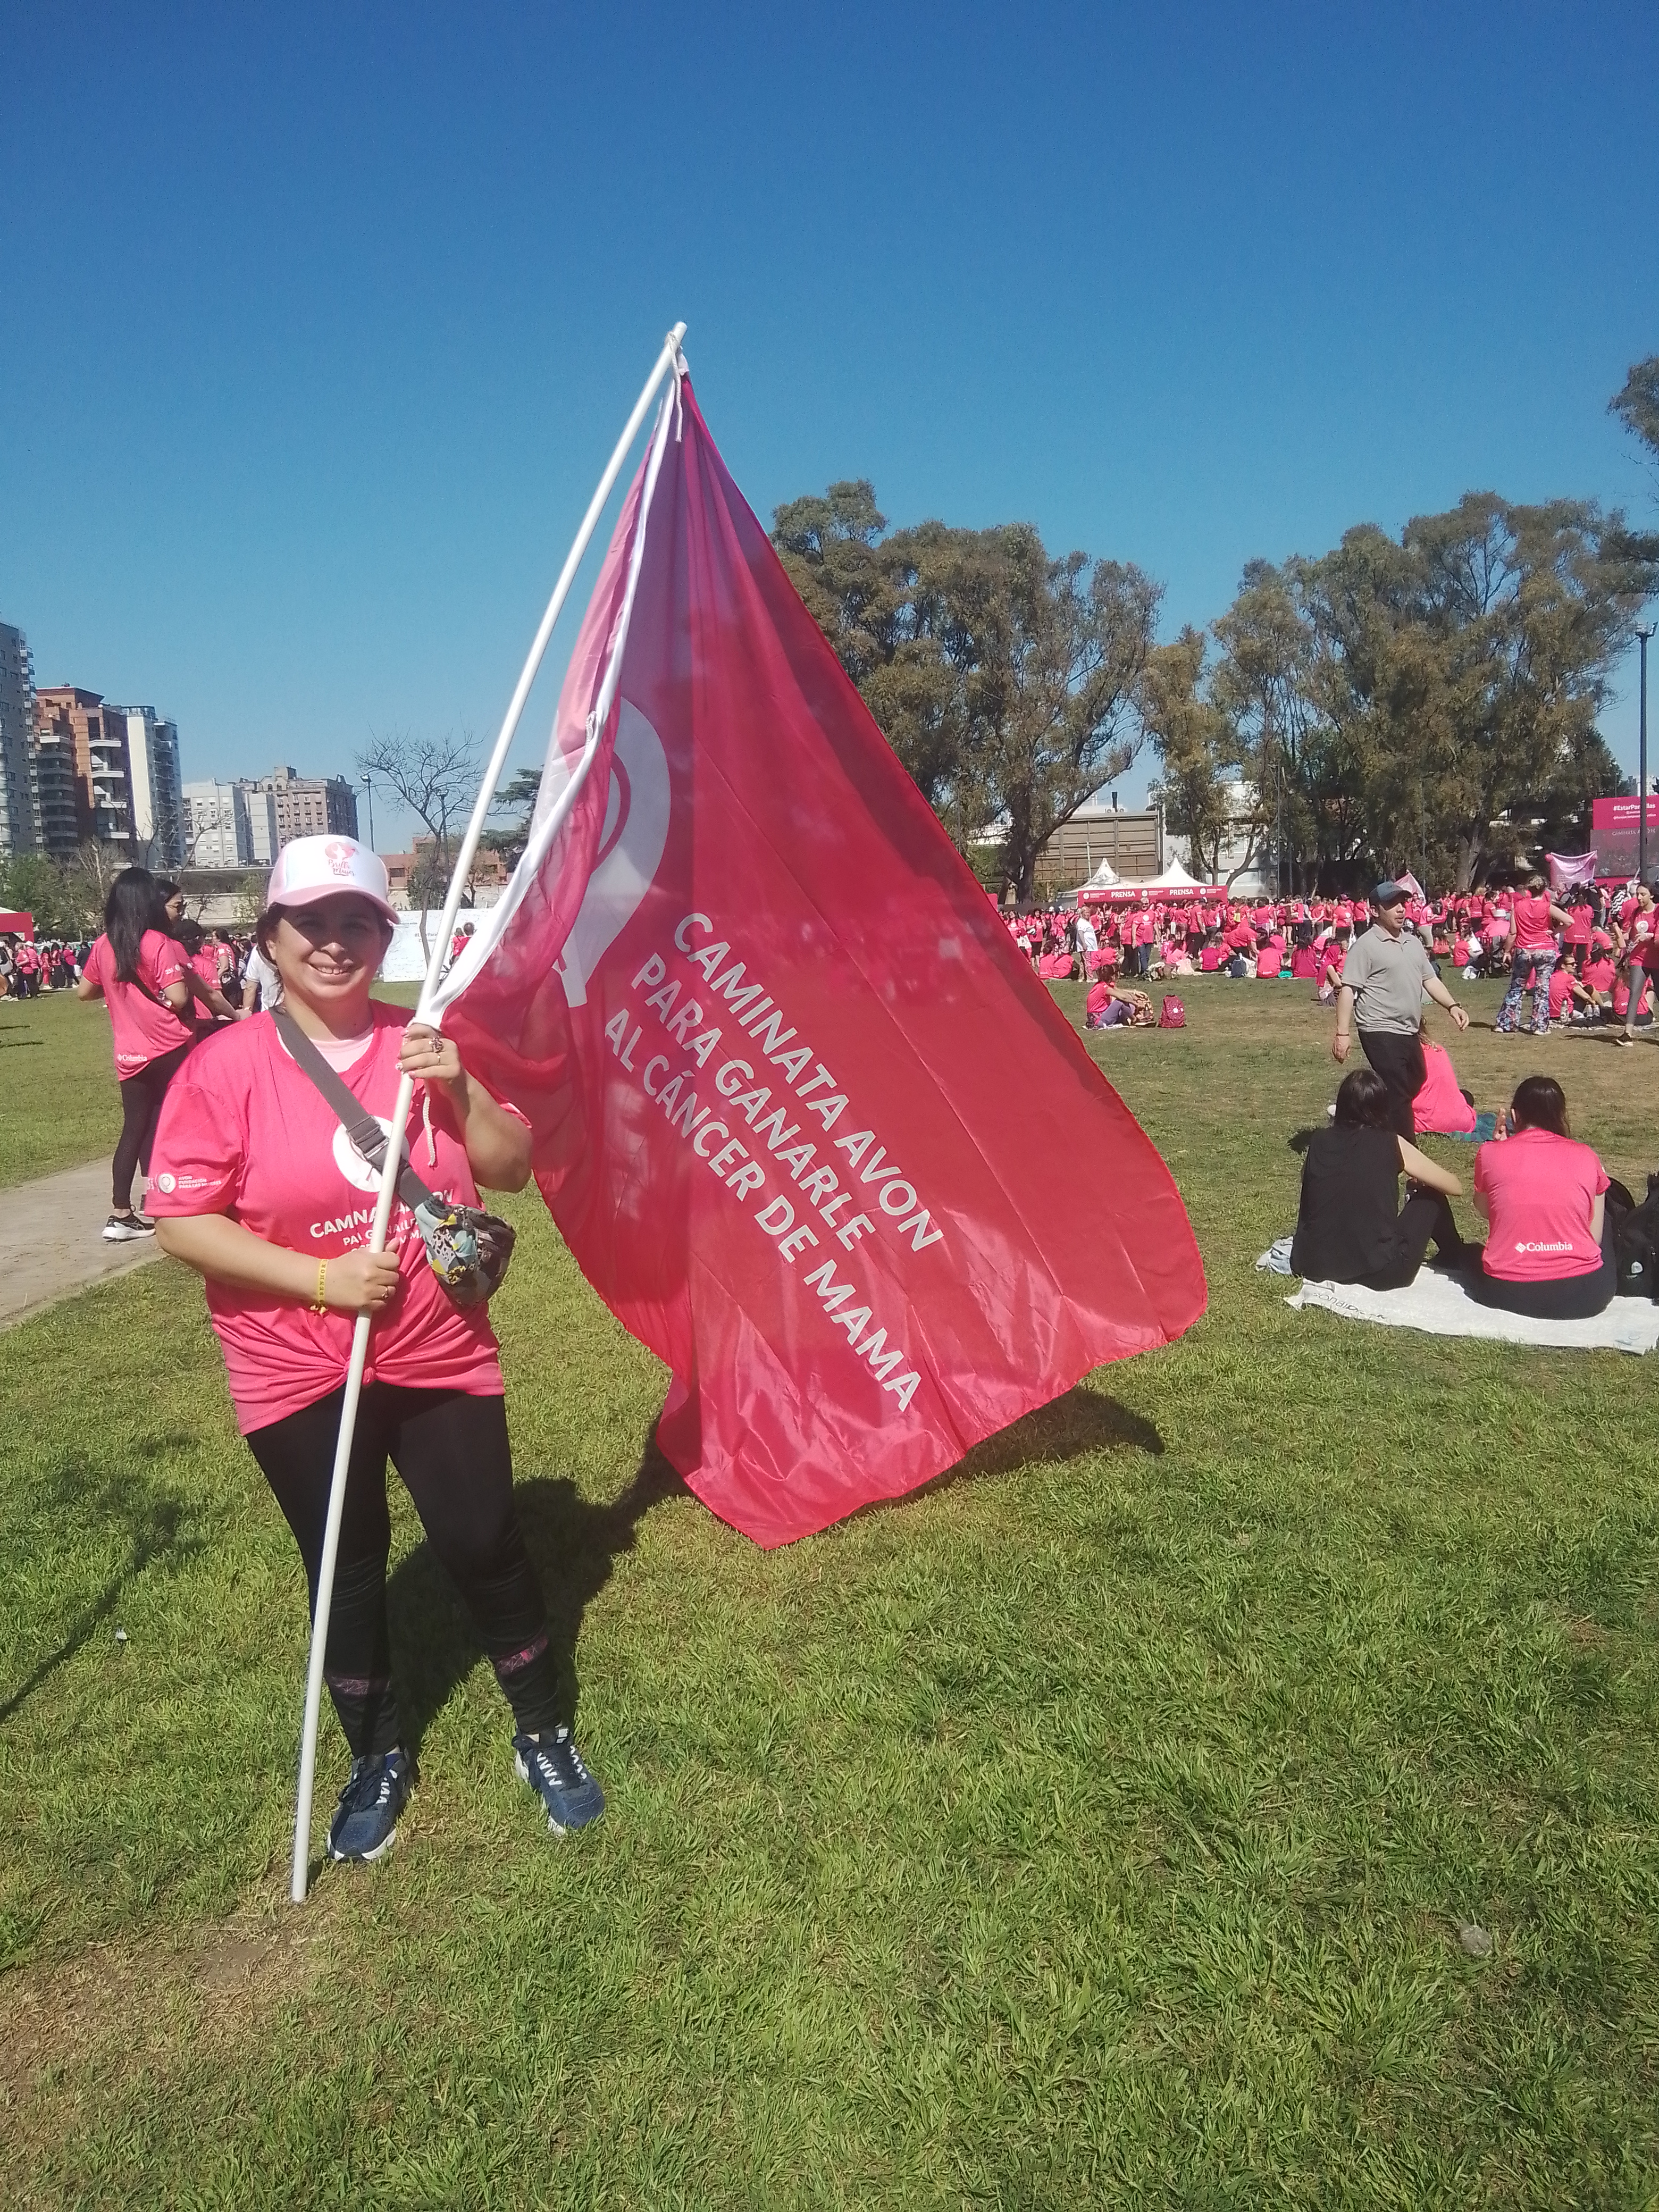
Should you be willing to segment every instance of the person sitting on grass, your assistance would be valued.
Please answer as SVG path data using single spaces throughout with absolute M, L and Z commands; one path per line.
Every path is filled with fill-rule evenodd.
M 1394 1109 L 1388 1087 L 1373 1070 L 1361 1067 L 1346 1077 L 1338 1090 L 1333 1123 L 1310 1138 L 1303 1170 L 1299 1206 L 1291 1257 L 1291 1271 L 1306 1280 L 1358 1284 L 1379 1291 L 1403 1288 L 1414 1279 L 1431 1240 L 1442 1261 L 1461 1265 L 1467 1250 L 1447 1201 L 1462 1191 L 1460 1181 L 1397 1133 L 1390 1123 Z M 1406 1203 L 1398 1205 L 1398 1182 L 1402 1173 L 1409 1178 Z
M 1446 1048 L 1432 1042 L 1425 1030 L 1419 1032 L 1425 1070 L 1424 1081 L 1412 1103 L 1415 1133 L 1469 1135 L 1477 1128 L 1477 1115 L 1472 1093 L 1459 1085 L 1455 1066 Z
M 1086 1027 L 1091 1030 L 1157 1025 L 1149 998 L 1143 992 L 1118 986 L 1103 979 L 1092 988 L 1085 1003 Z M 1097 994 L 1103 994 L 1097 1002 Z
M 1571 968 L 1564 964 L 1557 966 L 1551 975 L 1548 989 L 1549 1014 L 1552 1024 L 1591 1019 L 1600 1012 L 1600 1000 L 1596 994 L 1582 981 Z
M 1602 1313 L 1617 1290 L 1617 1264 L 1606 1200 L 1610 1180 L 1592 1147 L 1571 1139 L 1563 1088 L 1552 1078 L 1533 1075 L 1519 1084 L 1510 1108 L 1507 1138 L 1481 1146 L 1476 1156 L 1473 1203 L 1490 1226 L 1480 1267 L 1471 1271 L 1470 1294 L 1483 1304 L 1544 1321 L 1585 1318 Z

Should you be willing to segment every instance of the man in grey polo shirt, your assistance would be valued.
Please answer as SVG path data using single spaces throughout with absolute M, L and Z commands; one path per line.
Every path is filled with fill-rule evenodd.
M 1404 932 L 1406 892 L 1398 883 L 1387 879 L 1373 890 L 1374 926 L 1355 939 L 1346 956 L 1338 994 L 1334 1056 L 1340 1063 L 1346 1060 L 1356 1018 L 1359 1041 L 1368 1061 L 1389 1089 L 1391 1127 L 1409 1140 L 1414 1134 L 1413 1103 L 1425 1079 L 1425 1067 L 1419 1037 L 1422 1001 L 1425 994 L 1448 1011 L 1458 1030 L 1467 1030 L 1468 1017 L 1438 979 L 1419 938 Z

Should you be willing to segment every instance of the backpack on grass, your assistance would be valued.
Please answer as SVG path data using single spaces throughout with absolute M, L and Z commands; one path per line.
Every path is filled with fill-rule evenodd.
M 1158 1025 L 1162 1029 L 1179 1029 L 1187 1026 L 1183 1000 L 1175 994 L 1166 994 L 1162 1000 Z
M 1628 1201 L 1630 1195 L 1617 1182 L 1610 1183 L 1606 1203 L 1613 1212 L 1614 1226 L 1613 1243 L 1618 1277 L 1618 1296 L 1659 1297 L 1659 1175 L 1648 1177 L 1648 1195 L 1641 1205 L 1619 1205 L 1620 1195 Z

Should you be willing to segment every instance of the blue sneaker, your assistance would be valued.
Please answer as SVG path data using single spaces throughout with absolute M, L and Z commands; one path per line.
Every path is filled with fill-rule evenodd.
M 396 1838 L 398 1819 L 410 1794 L 414 1778 L 413 1766 L 408 1753 L 399 1747 L 385 1754 L 374 1754 L 355 1759 L 330 1829 L 328 1850 L 332 1861 L 374 1862 L 390 1849 Z
M 605 1809 L 604 1790 L 581 1759 L 567 1726 L 562 1725 L 537 1737 L 520 1733 L 513 1740 L 517 1772 L 537 1792 L 547 1811 L 550 1829 L 558 1835 L 596 1822 Z

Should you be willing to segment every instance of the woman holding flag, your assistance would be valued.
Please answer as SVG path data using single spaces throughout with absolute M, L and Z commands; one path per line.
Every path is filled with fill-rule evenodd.
M 254 1015 L 201 1045 L 170 1091 L 154 1152 L 153 1204 L 161 1244 L 204 1276 L 240 1428 L 296 1538 L 314 1607 L 333 1455 L 356 1316 L 367 1311 L 374 1323 L 350 1463 L 324 1672 L 352 1761 L 328 1839 L 332 1858 L 374 1860 L 388 1849 L 415 1778 L 392 1675 L 385 1585 L 390 1540 L 385 1465 L 389 1456 L 413 1499 L 434 1551 L 454 1580 L 514 1712 L 516 1769 L 539 1796 L 554 1832 L 587 1825 L 603 1811 L 603 1794 L 556 1716 L 558 1688 L 543 1596 L 515 1510 L 499 1351 L 483 1304 L 458 1305 L 434 1272 L 413 1212 L 398 1205 L 384 1253 L 368 1251 L 377 1178 L 322 1086 L 337 1077 L 361 1111 L 387 1127 L 402 1072 L 414 1077 L 413 1166 L 449 1206 L 477 1206 L 478 1184 L 517 1190 L 529 1179 L 532 1146 L 525 1121 L 470 1079 L 453 1041 L 370 994 L 395 925 L 384 864 L 356 840 L 318 836 L 292 841 L 279 854 L 258 930 L 258 949 L 281 977 L 285 1013 Z

